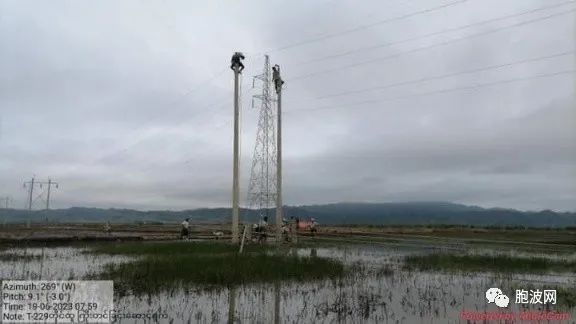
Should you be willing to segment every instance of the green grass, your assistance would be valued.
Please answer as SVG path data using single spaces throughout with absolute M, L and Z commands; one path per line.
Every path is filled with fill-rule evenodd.
M 546 258 L 536 257 L 515 257 L 504 255 L 497 255 L 493 256 L 487 255 L 458 255 L 435 253 L 437 254 L 409 256 L 405 257 L 405 268 L 425 271 L 436 270 L 458 271 L 469 272 L 478 272 L 487 271 L 517 273 L 535 273 L 558 272 L 571 272 L 576 273 L 576 262 L 568 261 L 551 260 Z
M 290 280 L 302 281 L 329 278 L 336 278 L 344 274 L 344 266 L 340 262 L 330 259 L 314 257 L 301 257 L 273 253 L 272 247 L 248 245 L 244 254 L 237 254 L 237 246 L 221 243 L 170 242 L 172 243 L 160 243 L 101 245 L 94 249 L 94 253 L 118 254 L 142 257 L 132 262 L 107 266 L 104 272 L 92 277 L 107 280 L 114 280 L 116 291 L 121 295 L 131 292 L 137 294 L 154 293 L 179 288 L 189 288 L 193 287 L 212 288 L 250 283 Z

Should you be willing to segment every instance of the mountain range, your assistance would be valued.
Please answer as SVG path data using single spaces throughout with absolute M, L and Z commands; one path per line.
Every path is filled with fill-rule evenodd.
M 550 227 L 576 227 L 576 212 L 557 212 L 549 210 L 537 211 L 524 211 L 500 208 L 484 208 L 446 202 L 406 202 L 404 203 L 341 203 L 318 205 L 294 206 L 285 206 L 285 218 L 296 217 L 303 219 L 315 218 L 320 224 L 397 225 L 442 225 L 499 226 Z M 127 209 L 109 209 L 73 207 L 74 208 L 32 211 L 12 209 L 0 209 L 0 222 L 12 223 L 35 222 L 44 222 L 47 218 L 50 222 L 65 223 L 102 223 L 108 221 L 115 223 L 176 223 L 188 218 L 197 223 L 209 223 L 230 222 L 231 208 L 206 208 L 178 211 L 142 211 Z M 256 222 L 262 214 L 274 220 L 275 210 L 240 209 L 241 221 Z

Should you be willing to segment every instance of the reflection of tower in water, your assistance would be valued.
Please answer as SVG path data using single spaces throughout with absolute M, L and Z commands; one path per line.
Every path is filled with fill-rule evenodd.
M 263 319 L 268 318 L 271 323 L 277 324 L 281 323 L 281 281 L 276 281 L 273 285 L 273 291 L 270 295 L 268 289 L 264 289 L 260 290 L 260 293 L 265 295 L 258 298 L 253 298 L 254 296 L 250 294 L 252 301 L 256 301 L 257 305 L 250 305 L 250 307 L 245 307 L 248 305 L 242 305 L 242 301 L 240 301 L 240 305 L 237 305 L 239 296 L 243 289 L 233 286 L 229 287 L 228 304 L 228 323 L 243 322 L 246 320 L 252 320 L 253 317 Z M 237 314 L 241 313 L 243 309 L 248 309 L 252 312 L 249 314 Z M 265 298 L 273 294 L 273 302 L 272 304 L 270 298 Z
M 229 286 L 229 297 L 228 302 L 229 300 L 228 319 L 228 323 L 230 324 L 234 323 L 235 316 L 236 310 L 235 311 L 236 298 L 236 294 L 237 294 L 235 286 L 231 286 L 230 288 Z

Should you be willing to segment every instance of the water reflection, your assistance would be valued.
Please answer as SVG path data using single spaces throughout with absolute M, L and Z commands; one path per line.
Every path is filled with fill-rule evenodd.
M 236 287 L 233 287 L 229 289 L 229 298 L 228 305 L 229 303 L 228 316 L 228 323 L 230 324 L 234 323 L 235 317 L 235 310 L 236 296 L 237 292 L 236 291 Z
M 354 246 L 346 248 L 323 248 L 293 249 L 289 252 L 304 256 L 336 258 L 356 268 L 350 276 L 336 280 L 326 280 L 311 282 L 278 282 L 270 284 L 254 284 L 213 290 L 195 289 L 179 289 L 154 295 L 140 296 L 128 296 L 115 299 L 116 308 L 125 313 L 156 313 L 167 314 L 172 323 L 319 323 L 348 322 L 451 323 L 458 322 L 459 311 L 499 311 L 493 304 L 486 304 L 484 294 L 487 288 L 495 286 L 512 295 L 515 289 L 531 286 L 542 288 L 557 284 L 567 288 L 576 286 L 576 280 L 572 274 L 529 275 L 483 273 L 455 274 L 403 271 L 401 261 L 404 256 L 414 253 L 422 253 L 422 250 L 363 246 Z M 47 248 L 5 249 L 0 254 L 19 256 L 23 258 L 0 262 L 0 279 L 79 279 L 94 271 L 100 271 L 106 264 L 131 261 L 128 257 L 86 254 L 85 249 L 71 248 Z M 541 306 L 525 305 L 520 307 L 512 302 L 507 312 L 546 309 Z M 551 310 L 568 312 L 576 316 L 576 309 L 559 306 L 548 306 Z M 117 323 L 139 323 L 132 319 L 122 319 Z

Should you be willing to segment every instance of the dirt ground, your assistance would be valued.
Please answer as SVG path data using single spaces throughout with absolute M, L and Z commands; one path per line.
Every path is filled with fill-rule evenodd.
M 180 234 L 180 224 L 168 225 L 124 224 L 112 224 L 110 230 L 107 232 L 104 224 L 32 224 L 29 228 L 25 225 L 21 224 L 8 224 L 10 225 L 0 226 L 0 242 L 37 241 L 41 242 L 94 241 L 139 240 L 170 240 L 177 239 Z M 193 237 L 203 238 L 214 237 L 213 232 L 224 230 L 223 226 L 219 224 L 208 224 L 196 225 L 192 224 L 190 236 Z
M 299 231 L 298 236 L 304 240 L 308 239 L 332 241 L 342 241 L 383 243 L 416 242 L 427 241 L 442 244 L 504 244 L 511 243 L 535 246 L 553 246 L 561 248 L 576 248 L 576 230 L 566 230 L 509 229 L 449 228 L 434 228 L 407 226 L 399 227 L 322 226 L 314 236 L 308 231 Z M 171 240 L 178 239 L 180 234 L 180 225 L 176 224 L 155 225 L 151 224 L 111 224 L 111 230 L 107 232 L 104 224 L 31 224 L 30 229 L 24 224 L 9 224 L 0 227 L 0 243 L 37 242 L 109 241 L 152 240 Z M 216 239 L 214 232 L 220 231 L 224 234 L 220 239 L 230 238 L 230 224 L 191 224 L 190 237 L 196 239 Z

